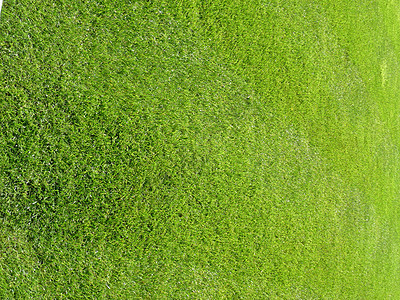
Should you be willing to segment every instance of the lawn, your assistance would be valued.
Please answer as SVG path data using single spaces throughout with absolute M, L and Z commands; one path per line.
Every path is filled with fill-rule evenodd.
M 0 19 L 0 299 L 393 299 L 400 299 L 400 155 L 398 146 L 400 142 L 400 6 L 399 0 L 355 1 L 206 0 L 100 1 L 69 1 L 5 0 Z

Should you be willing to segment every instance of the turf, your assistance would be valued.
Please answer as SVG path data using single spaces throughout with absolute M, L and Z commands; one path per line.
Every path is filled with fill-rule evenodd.
M 399 113 L 400 11 L 398 1 L 362 1 L 354 4 L 347 1 L 199 1 L 52 1 L 48 2 L 8 0 L 4 3 L 0 23 L 0 295 L 2 299 L 92 298 L 103 299 L 400 299 L 399 203 Z

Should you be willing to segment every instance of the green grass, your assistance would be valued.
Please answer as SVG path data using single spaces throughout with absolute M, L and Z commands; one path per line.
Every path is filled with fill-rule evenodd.
M 347 1 L 199 1 L 53 1 L 48 3 L 10 0 L 5 2 L 0 21 L 0 298 L 5 299 L 312 299 L 400 299 L 400 293 L 400 220 L 399 102 L 400 96 L 400 13 L 398 1 L 363 1 L 354 4 Z

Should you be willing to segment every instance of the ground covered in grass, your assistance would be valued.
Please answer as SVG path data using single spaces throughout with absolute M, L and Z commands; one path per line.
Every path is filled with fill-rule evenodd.
M 0 298 L 198 299 L 398 299 L 400 295 L 399 215 L 400 211 L 399 134 L 400 68 L 400 7 L 396 1 L 364 1 L 352 4 L 347 1 L 167 1 L 52 1 L 48 2 L 9 0 L 3 5 L 0 26 Z

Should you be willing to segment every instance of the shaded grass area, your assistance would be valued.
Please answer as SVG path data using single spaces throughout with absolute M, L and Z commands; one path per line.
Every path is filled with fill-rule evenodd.
M 398 42 L 390 26 L 398 26 L 396 16 L 383 4 L 350 5 L 344 2 L 311 4 L 306 1 L 284 3 L 280 1 L 142 2 L 118 1 L 112 4 L 99 1 L 72 4 L 60 1 L 45 5 L 35 1 L 23 2 L 9 1 L 4 5 L 0 27 L 1 77 L 0 101 L 0 215 L 2 223 L 0 237 L 0 294 L 2 298 L 75 297 L 117 298 L 205 298 L 337 299 L 394 298 L 399 294 L 398 279 L 398 158 L 396 125 L 398 121 Z

